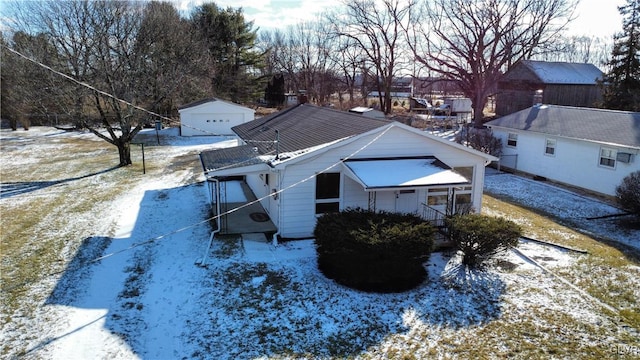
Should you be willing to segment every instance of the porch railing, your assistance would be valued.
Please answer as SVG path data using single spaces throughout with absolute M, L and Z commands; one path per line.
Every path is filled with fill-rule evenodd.
M 442 228 L 446 226 L 446 218 L 447 218 L 446 214 L 424 203 L 421 203 L 422 207 L 422 218 L 426 221 L 430 222 L 434 227 L 438 228 Z
M 448 216 L 444 213 L 434 208 L 427 205 L 428 204 L 421 203 L 422 209 L 422 218 L 436 228 L 436 244 L 439 244 L 440 247 L 450 247 L 451 235 L 450 230 L 447 224 L 446 220 Z

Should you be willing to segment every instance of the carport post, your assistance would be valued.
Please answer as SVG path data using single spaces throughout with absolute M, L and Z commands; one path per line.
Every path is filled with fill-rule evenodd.
M 159 136 L 159 132 L 162 128 L 162 124 L 161 120 L 156 120 L 155 123 L 155 128 L 157 137 L 157 141 L 158 145 L 160 145 Z
M 144 143 L 131 143 L 134 145 L 140 145 L 142 150 L 142 154 L 143 170 L 143 174 L 146 174 L 145 154 L 144 153 Z
M 144 143 L 141 143 L 142 154 L 143 170 L 143 174 L 146 174 L 146 167 L 145 160 L 144 147 Z

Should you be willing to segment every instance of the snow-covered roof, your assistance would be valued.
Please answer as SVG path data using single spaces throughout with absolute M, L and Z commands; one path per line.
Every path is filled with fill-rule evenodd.
M 594 142 L 640 148 L 640 112 L 631 112 L 601 109 L 573 107 L 554 105 L 543 105 L 532 107 L 507 115 L 486 123 L 490 127 L 498 127 L 526 131 L 531 131 L 550 135 L 590 141 Z
M 213 103 L 217 102 L 222 103 L 247 110 L 253 111 L 255 112 L 253 109 L 243 106 L 239 104 L 224 100 L 217 98 L 206 98 L 183 105 L 178 107 L 178 109 L 180 113 L 183 109 L 184 110 L 202 105 L 209 103 Z
M 426 99 L 413 97 L 411 98 L 417 102 L 415 103 L 417 103 L 425 107 L 426 108 L 431 108 L 433 107 Z
M 355 159 L 345 160 L 343 163 L 346 169 L 346 174 L 359 183 L 368 191 L 384 189 L 403 188 L 412 188 L 429 186 L 463 184 L 468 184 L 470 181 L 463 176 L 455 172 L 435 157 L 422 157 L 416 158 L 413 157 L 409 158 L 387 158 L 365 159 Z
M 595 65 L 586 63 L 551 62 L 526 60 L 520 63 L 530 69 L 543 83 L 552 84 L 579 84 L 592 85 L 596 84 L 596 79 L 602 79 L 603 73 Z
M 349 110 L 349 112 L 356 113 L 363 113 L 375 110 L 372 108 L 360 106 L 359 107 L 355 107 Z

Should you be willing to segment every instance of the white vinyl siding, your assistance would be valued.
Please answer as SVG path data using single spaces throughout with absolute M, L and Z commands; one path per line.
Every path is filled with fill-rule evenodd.
M 607 146 L 602 144 L 585 140 L 560 137 L 551 137 L 547 134 L 542 134 L 531 131 L 518 133 L 518 147 L 517 151 L 505 145 L 503 149 L 506 155 L 517 155 L 517 164 L 511 160 L 510 164 L 516 164 L 515 169 L 529 174 L 541 176 L 551 180 L 614 196 L 616 186 L 620 184 L 623 178 L 633 172 L 640 170 L 640 161 L 634 161 L 627 164 L 616 160 L 617 153 L 622 152 L 636 154 L 640 153 L 637 148 Z M 547 139 L 554 139 L 556 143 L 554 156 L 547 156 L 544 151 Z M 492 133 L 505 140 L 511 129 L 492 127 Z M 508 157 L 502 157 L 501 166 L 507 166 Z
M 179 110 L 181 127 L 180 131 L 182 136 L 202 136 L 225 135 L 233 135 L 232 127 L 253 120 L 256 112 L 252 109 L 218 100 L 197 105 Z
M 441 142 L 429 139 L 430 135 L 417 134 L 398 127 L 392 127 L 389 131 L 372 142 L 380 134 L 376 133 L 343 145 L 337 144 L 327 151 L 305 159 L 295 164 L 289 164 L 281 174 L 283 178 L 280 188 L 292 187 L 280 195 L 281 216 L 279 228 L 283 237 L 296 238 L 311 237 L 317 220 L 316 209 L 315 187 L 316 183 L 315 178 L 305 181 L 310 176 L 322 171 L 335 172 L 339 171 L 343 159 L 349 155 L 356 158 L 393 157 L 420 156 L 433 155 L 451 167 L 475 168 L 472 199 L 476 211 L 481 208 L 482 191 L 484 175 L 484 158 Z M 362 187 L 346 176 L 341 176 L 340 210 L 356 207 L 367 208 L 369 195 Z M 394 191 L 376 193 L 376 210 L 395 211 L 396 201 Z

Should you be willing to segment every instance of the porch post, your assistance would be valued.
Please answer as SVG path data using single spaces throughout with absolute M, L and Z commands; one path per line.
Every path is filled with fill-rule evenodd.
M 376 200 L 377 192 L 375 191 L 371 191 L 368 195 L 368 210 L 376 212 Z

